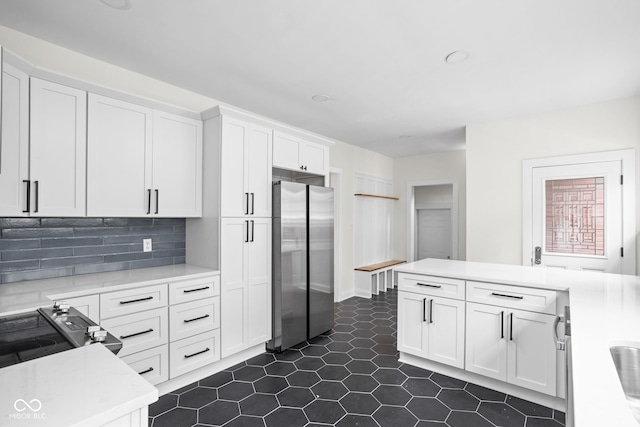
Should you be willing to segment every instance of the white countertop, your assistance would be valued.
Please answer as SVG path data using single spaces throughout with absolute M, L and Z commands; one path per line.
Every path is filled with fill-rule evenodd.
M 91 345 L 63 352 L 0 369 L 0 426 L 14 426 L 18 427 L 37 426 L 93 427 L 118 418 L 155 402 L 158 398 L 158 391 L 139 375 L 102 345 Z
M 178 264 L 167 266 L 146 268 L 72 276 L 21 282 L 0 285 L 0 315 L 4 315 L 51 305 L 51 301 L 56 299 L 78 297 L 106 291 L 115 291 L 128 288 L 133 284 L 140 286 L 152 285 L 166 282 L 177 277 L 181 279 L 198 278 L 218 271 L 188 264 Z
M 395 270 L 401 272 L 449 277 L 487 282 L 525 286 L 565 291 L 569 291 L 572 325 L 574 410 L 575 408 L 575 427 L 599 427 L 603 426 L 638 427 L 625 398 L 609 349 L 613 345 L 625 343 L 640 347 L 640 277 L 635 276 L 559 270 L 507 265 L 445 260 L 428 259 L 398 266 Z

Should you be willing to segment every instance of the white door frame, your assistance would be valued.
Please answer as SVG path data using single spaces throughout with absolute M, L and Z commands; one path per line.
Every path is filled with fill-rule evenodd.
M 612 151 L 523 160 L 523 190 L 522 265 L 531 266 L 532 248 L 533 205 L 532 200 L 532 181 L 533 167 L 559 166 L 571 164 L 592 163 L 611 161 L 621 161 L 623 182 L 622 191 L 622 223 L 624 256 L 622 260 L 622 273 L 635 275 L 636 268 L 635 264 L 636 258 L 636 192 L 635 169 L 635 149 L 625 149 Z
M 450 230 L 452 235 L 453 221 L 452 208 L 453 202 L 429 202 L 427 203 L 421 203 L 415 204 L 416 218 L 416 237 L 419 232 L 418 219 L 417 211 L 421 210 L 449 210 L 451 223 Z M 414 253 L 417 257 L 418 251 L 419 239 L 415 239 Z M 453 246 L 451 251 L 452 252 L 451 256 L 453 257 Z
M 341 275 L 341 262 L 340 249 L 342 246 L 340 239 L 342 237 L 340 215 L 342 211 L 341 206 L 341 195 L 343 170 L 340 168 L 330 167 L 330 171 L 329 175 L 325 180 L 325 184 L 333 188 L 334 190 L 334 274 L 334 302 L 340 301 L 340 298 L 342 291 L 340 279 Z
M 411 262 L 415 261 L 417 252 L 416 247 L 416 237 L 417 221 L 415 197 L 415 187 L 448 185 L 452 185 L 451 219 L 451 245 L 452 259 L 458 259 L 458 182 L 454 179 L 439 179 L 441 180 L 413 181 L 407 183 L 407 262 Z

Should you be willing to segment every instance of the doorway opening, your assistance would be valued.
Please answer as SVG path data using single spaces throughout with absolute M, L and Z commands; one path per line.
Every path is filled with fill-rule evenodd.
M 458 259 L 458 183 L 454 180 L 435 180 L 429 181 L 411 182 L 407 184 L 407 220 L 408 228 L 407 233 L 408 239 L 407 258 L 410 262 L 425 258 Z

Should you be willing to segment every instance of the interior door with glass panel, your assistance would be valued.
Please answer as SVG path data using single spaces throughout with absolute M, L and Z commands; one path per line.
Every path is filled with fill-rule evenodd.
M 533 231 L 532 265 L 573 270 L 584 270 L 614 273 L 621 273 L 622 265 L 622 187 L 621 183 L 622 167 L 620 161 L 599 162 L 554 166 L 534 167 L 532 173 L 532 213 Z

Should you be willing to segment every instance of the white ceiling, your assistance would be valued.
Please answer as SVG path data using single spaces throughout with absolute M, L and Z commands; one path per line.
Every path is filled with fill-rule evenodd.
M 217 0 L 131 0 L 132 7 L 125 11 L 112 9 L 97 0 L 1 0 L 0 24 L 85 54 L 292 125 L 394 157 L 465 148 L 465 125 L 636 95 L 640 95 L 640 0 Z M 446 54 L 460 49 L 470 52 L 468 60 L 451 66 L 444 61 Z M 310 99 L 315 93 L 330 96 L 330 101 L 320 104 Z

